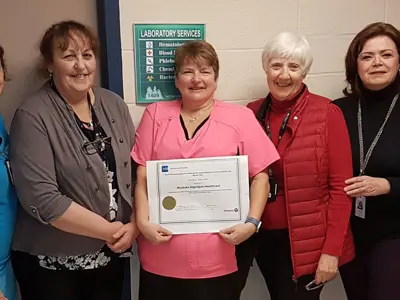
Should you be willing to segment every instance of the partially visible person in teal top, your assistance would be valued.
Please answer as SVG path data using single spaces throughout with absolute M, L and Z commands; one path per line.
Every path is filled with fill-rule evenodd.
M 8 167 L 8 135 L 4 125 L 2 116 L 0 114 L 0 300 L 16 300 L 16 286 L 10 259 L 10 248 L 13 235 L 17 206 L 17 201 Z M 4 50 L 0 44 L 0 95 L 1 95 L 4 83 L 7 77 L 6 72 L 6 68 L 4 60 Z

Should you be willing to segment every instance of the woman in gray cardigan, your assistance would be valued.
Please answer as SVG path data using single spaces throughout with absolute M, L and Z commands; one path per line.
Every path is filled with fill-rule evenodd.
M 12 169 L 21 208 L 18 214 L 13 244 L 12 261 L 16 277 L 20 287 L 23 300 L 56 300 L 95 299 L 120 300 L 122 292 L 124 261 L 138 232 L 132 213 L 132 177 L 130 153 L 134 143 L 134 128 L 127 106 L 122 99 L 110 91 L 92 86 L 96 71 L 97 39 L 87 27 L 74 21 L 56 23 L 47 30 L 42 39 L 40 49 L 46 71 L 50 78 L 39 91 L 19 107 L 12 123 L 10 135 Z

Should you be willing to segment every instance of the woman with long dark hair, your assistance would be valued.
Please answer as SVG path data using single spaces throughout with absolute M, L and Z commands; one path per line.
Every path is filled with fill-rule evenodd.
M 354 200 L 351 223 L 356 249 L 356 257 L 354 261 L 342 267 L 340 271 L 348 299 L 357 300 L 399 299 L 400 291 L 400 277 L 398 273 L 400 266 L 400 189 L 400 143 L 398 137 L 400 125 L 400 105 L 398 101 L 400 89 L 399 63 L 400 33 L 393 25 L 379 22 L 368 25 L 356 35 L 350 45 L 345 59 L 346 75 L 348 86 L 345 90 L 345 97 L 335 101 L 342 111 L 346 121 L 351 141 L 353 161 L 353 177 L 347 180 L 345 190 Z

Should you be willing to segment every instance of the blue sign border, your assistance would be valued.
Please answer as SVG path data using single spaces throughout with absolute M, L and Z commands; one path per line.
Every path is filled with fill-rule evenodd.
M 122 62 L 120 23 L 120 19 L 119 0 L 97 0 L 97 17 L 99 41 L 100 45 L 101 82 L 101 86 L 114 92 L 124 98 L 123 89 Z M 131 287 L 130 264 L 128 258 L 125 273 L 122 300 L 131 300 Z
M 98 30 L 100 46 L 101 78 L 101 86 L 115 92 L 123 98 L 123 85 L 121 44 L 120 19 L 119 0 L 97 0 L 97 14 Z

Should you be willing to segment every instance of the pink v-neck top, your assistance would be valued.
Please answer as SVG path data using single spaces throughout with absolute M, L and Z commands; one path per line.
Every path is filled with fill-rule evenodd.
M 197 158 L 223 156 L 248 155 L 248 162 L 249 176 L 253 177 L 277 160 L 279 156 L 274 146 L 265 133 L 251 110 L 245 107 L 216 100 L 211 114 L 208 120 L 199 128 L 191 139 L 187 140 L 180 118 L 181 102 L 177 100 L 169 102 L 159 102 L 151 104 L 146 108 L 136 133 L 136 142 L 131 154 L 133 159 L 140 165 L 145 166 L 147 161 L 154 160 Z M 190 234 L 186 235 L 175 235 L 166 244 L 153 245 L 142 236 L 138 237 L 138 244 L 139 258 L 143 269 L 149 272 L 164 276 L 180 278 L 208 278 L 226 275 L 236 271 L 237 267 L 235 253 L 235 246 L 227 243 L 217 234 Z

